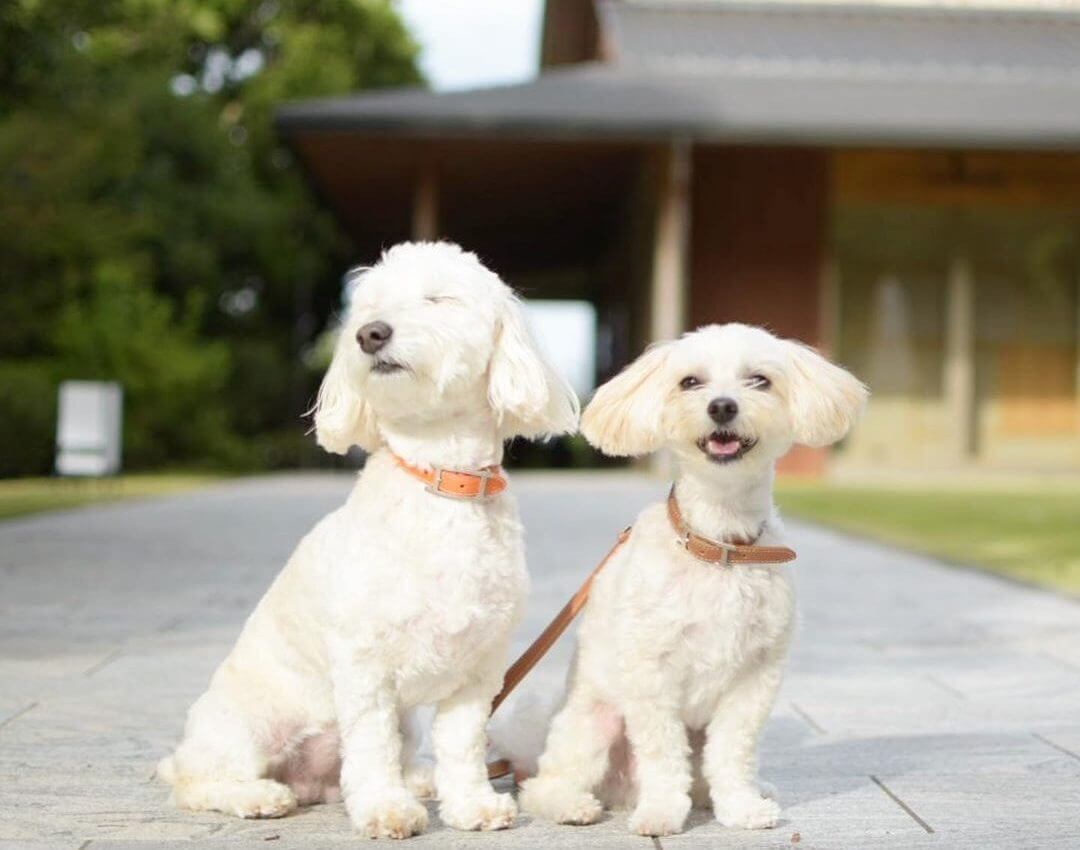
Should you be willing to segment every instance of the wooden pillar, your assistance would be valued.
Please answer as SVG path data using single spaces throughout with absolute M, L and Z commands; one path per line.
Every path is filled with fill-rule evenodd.
M 819 313 L 819 324 L 817 338 L 806 341 L 813 344 L 825 355 L 835 358 L 839 346 L 840 326 L 840 285 L 839 272 L 835 259 L 829 258 L 824 261 L 822 265 L 818 307 Z
M 970 262 L 963 254 L 957 254 L 953 259 L 948 272 L 945 331 L 944 392 L 951 425 L 953 455 L 958 461 L 965 462 L 972 460 L 976 449 L 975 296 L 975 285 Z
M 414 187 L 412 213 L 412 227 L 411 238 L 415 241 L 433 241 L 439 238 L 438 208 L 439 204 L 438 192 L 439 188 L 437 171 L 435 163 L 430 157 L 426 157 L 421 164 Z
M 660 151 L 655 172 L 655 196 L 652 265 L 649 298 L 649 336 L 651 342 L 675 339 L 685 331 L 688 300 L 688 256 L 690 225 L 690 205 L 691 145 L 687 140 L 674 139 Z M 674 462 L 665 450 L 653 454 L 648 461 L 648 466 L 656 475 L 669 476 L 673 474 Z
M 655 215 L 652 270 L 650 290 L 650 341 L 671 340 L 685 331 L 688 282 L 688 248 L 690 217 L 690 197 L 691 147 L 688 141 L 676 139 L 669 144 L 660 152 L 656 177 Z
M 1080 275 L 1076 276 L 1075 285 L 1074 349 L 1075 374 L 1074 379 L 1074 400 L 1075 422 L 1078 435 L 1080 435 Z

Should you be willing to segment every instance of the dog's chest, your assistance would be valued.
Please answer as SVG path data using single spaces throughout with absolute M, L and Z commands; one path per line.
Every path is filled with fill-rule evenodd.
M 443 504 L 426 493 L 420 506 L 398 505 L 402 509 L 371 517 L 351 535 L 335 574 L 331 597 L 338 628 L 348 631 L 348 640 L 361 651 L 373 651 L 396 672 L 404 692 L 426 697 L 446 680 L 448 671 L 470 669 L 479 657 L 497 647 L 515 623 L 528 584 L 520 544 L 520 529 L 513 511 L 484 514 L 467 505 Z M 422 523 L 407 508 L 424 508 Z
M 699 708 L 709 711 L 721 694 L 740 673 L 760 661 L 764 653 L 783 648 L 788 639 L 794 615 L 794 597 L 788 576 L 777 570 L 733 567 L 726 574 L 709 576 L 685 601 L 686 618 L 671 661 L 683 670 L 687 709 L 691 715 Z

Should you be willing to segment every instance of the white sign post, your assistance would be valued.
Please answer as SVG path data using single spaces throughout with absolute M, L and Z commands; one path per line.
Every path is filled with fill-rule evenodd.
M 122 441 L 122 387 L 116 382 L 64 381 L 59 388 L 58 407 L 56 472 L 65 476 L 103 476 L 116 474 L 120 470 Z

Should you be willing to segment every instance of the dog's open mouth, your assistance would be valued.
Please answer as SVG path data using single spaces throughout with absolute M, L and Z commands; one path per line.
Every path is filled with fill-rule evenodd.
M 381 359 L 377 358 L 372 367 L 371 371 L 377 374 L 384 375 L 397 373 L 405 370 L 407 368 L 404 365 L 392 360 L 386 359 Z
M 740 459 L 756 445 L 756 439 L 741 436 L 733 432 L 717 430 L 698 441 L 698 445 L 702 452 L 711 460 L 718 463 L 727 463 Z

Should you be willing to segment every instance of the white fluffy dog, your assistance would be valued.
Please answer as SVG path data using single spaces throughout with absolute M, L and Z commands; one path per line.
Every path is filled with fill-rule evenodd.
M 711 805 L 718 820 L 729 827 L 775 827 L 781 809 L 757 785 L 756 744 L 779 685 L 795 614 L 793 587 L 786 566 L 705 563 L 687 551 L 661 502 L 642 511 L 628 540 L 596 578 L 585 610 L 565 702 L 553 719 L 537 775 L 523 783 L 519 800 L 526 810 L 565 824 L 597 821 L 604 805 L 634 807 L 628 824 L 633 832 L 654 836 L 680 832 L 692 803 Z M 864 403 L 867 391 L 860 382 L 807 347 L 746 325 L 707 326 L 672 342 L 655 346 L 598 391 L 581 419 L 583 434 L 609 455 L 638 456 L 668 447 L 680 466 L 674 494 L 685 527 L 711 540 L 780 545 L 784 532 L 772 499 L 774 462 L 795 443 L 824 447 L 844 437 Z
M 528 334 L 512 291 L 479 261 L 452 244 L 397 245 L 361 275 L 315 408 L 318 444 L 340 454 L 356 444 L 372 453 L 345 506 L 325 517 L 303 540 L 248 620 L 234 648 L 190 710 L 183 742 L 158 768 L 180 807 L 252 817 L 280 817 L 301 804 L 343 798 L 352 823 L 366 836 L 407 837 L 426 828 L 427 812 L 409 789 L 430 793 L 430 772 L 408 770 L 411 757 L 405 711 L 422 704 L 435 704 L 432 741 L 437 763 L 433 773 L 443 821 L 459 829 L 496 829 L 511 826 L 517 811 L 510 795 L 496 794 L 487 778 L 485 726 L 492 698 L 501 686 L 507 644 L 527 590 L 521 526 L 511 494 L 466 500 L 439 497 L 405 468 L 480 471 L 501 463 L 504 439 L 564 433 L 576 428 L 578 407 L 572 390 L 543 363 Z

